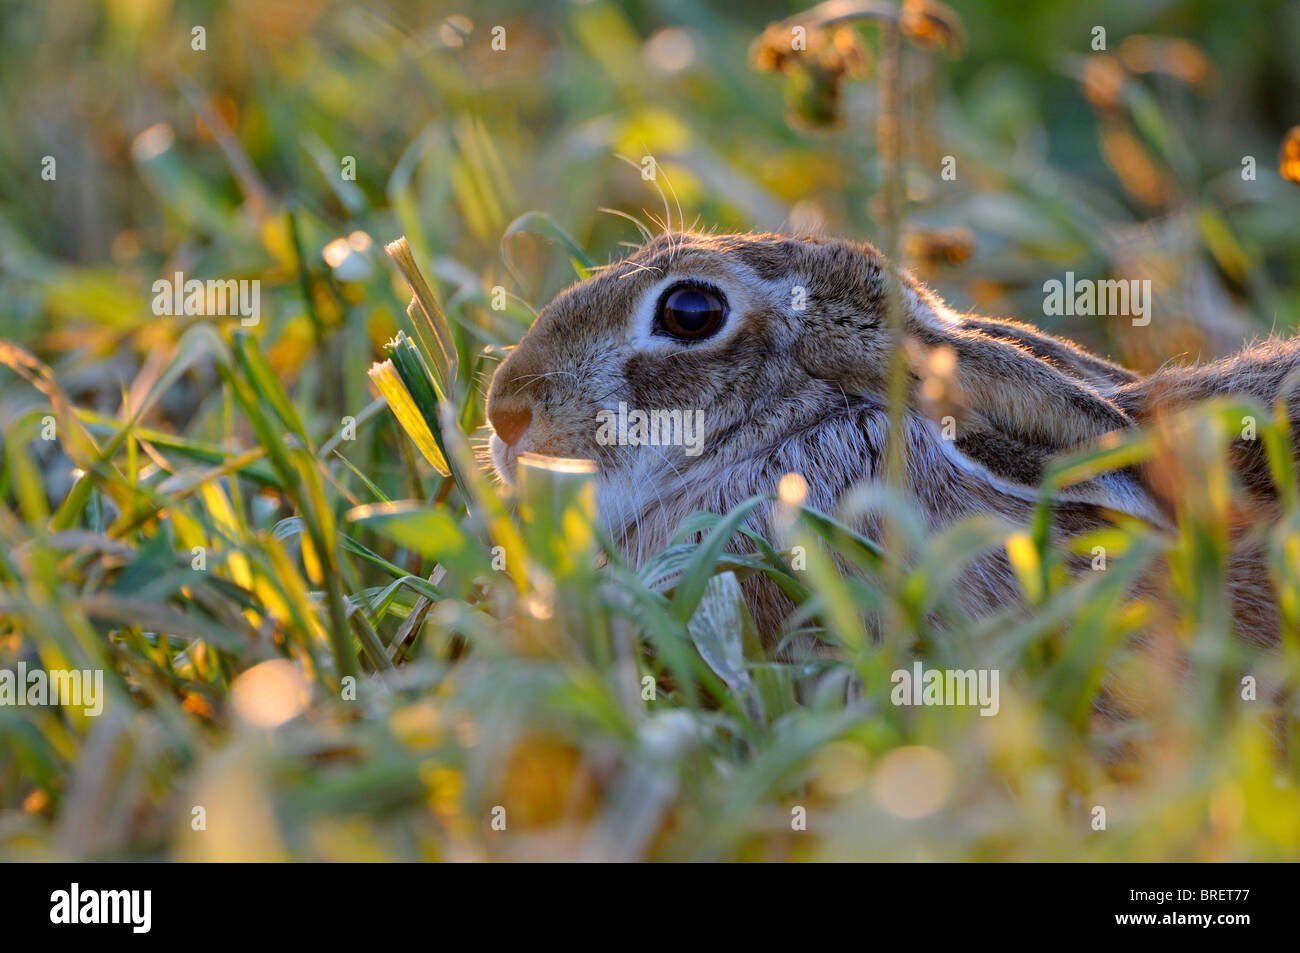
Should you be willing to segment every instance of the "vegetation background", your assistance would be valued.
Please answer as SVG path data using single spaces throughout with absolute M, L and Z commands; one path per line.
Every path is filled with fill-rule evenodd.
M 1280 647 L 1263 653 L 1232 640 L 1221 581 L 1234 498 L 1221 451 L 1245 412 L 1259 413 L 1262 440 L 1284 440 L 1269 408 L 1211 407 L 1186 420 L 1176 457 L 1194 515 L 1172 540 L 1127 525 L 1079 546 L 1106 545 L 1108 570 L 1072 581 L 1043 533 L 979 523 L 926 539 L 901 503 L 890 553 L 787 500 L 789 537 L 746 557 L 724 554 L 732 525 L 702 516 L 651 566 L 592 569 L 602 544 L 582 477 L 541 472 L 516 512 L 470 458 L 483 433 L 482 389 L 497 360 L 557 290 L 639 237 L 625 215 L 721 230 L 805 229 L 882 240 L 892 196 L 902 209 L 901 256 L 957 308 L 1021 317 L 1147 371 L 1174 357 L 1212 357 L 1300 321 L 1300 190 L 1278 173 L 1284 137 L 1300 119 L 1300 6 L 1292 2 L 958 0 L 961 45 L 918 3 L 903 45 L 899 108 L 881 99 L 882 27 L 869 23 L 776 75 L 751 64 L 755 38 L 799 7 L 772 2 L 401 3 L 4 0 L 0 11 L 0 357 L 0 666 L 104 668 L 109 699 L 100 718 L 60 708 L 0 707 L 0 856 L 24 859 L 1299 859 L 1300 527 L 1292 500 L 1265 542 L 1288 625 Z M 407 320 L 408 290 L 381 247 L 403 233 L 448 318 L 460 363 L 432 427 L 455 476 L 437 473 L 379 398 L 367 372 Z M 754 644 L 735 585 L 749 571 L 780 577 L 831 650 L 794 660 Z M 891 706 L 889 673 L 919 656 L 934 666 L 1002 670 L 1001 712 Z M 1042 315 L 1042 283 L 1071 269 L 1080 277 L 1151 278 L 1156 293 L 1152 323 Z M 987 545 L 1006 546 L 1026 586 L 1026 604 L 977 625 L 946 604 L 952 572 Z M 261 321 L 154 314 L 152 282 L 175 274 L 261 281 Z M 1127 583 L 1157 559 L 1166 566 L 1169 606 L 1130 598 Z M 881 178 L 880 116 L 898 120 L 904 161 L 896 186 Z M 1134 717 L 1106 725 L 1091 715 L 1105 674 Z M 665 203 L 635 167 L 653 154 L 671 191 Z M 883 644 L 864 636 L 861 609 L 890 621 Z M 827 547 L 862 566 L 863 580 L 840 579 Z M 1082 469 L 1158 453 L 1136 442 Z M 789 544 L 810 549 L 805 575 L 788 566 Z

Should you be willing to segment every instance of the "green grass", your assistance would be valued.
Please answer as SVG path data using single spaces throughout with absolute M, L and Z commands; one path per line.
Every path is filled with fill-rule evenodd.
M 1251 649 L 1230 636 L 1222 578 L 1234 493 L 1223 449 L 1251 413 L 1287 486 L 1286 431 L 1266 408 L 1211 404 L 1174 422 L 1191 514 L 1170 538 L 1128 523 L 1074 544 L 1085 556 L 1104 546 L 1107 569 L 1072 578 L 1046 529 L 973 521 L 928 535 L 905 501 L 883 489 L 890 547 L 856 536 L 840 518 L 787 504 L 781 539 L 732 538 L 744 512 L 693 516 L 670 547 L 638 570 L 611 551 L 598 527 L 589 475 L 532 469 L 511 499 L 477 462 L 486 378 L 555 291 L 638 237 L 629 221 L 598 209 L 680 216 L 615 156 L 657 155 L 688 221 L 729 230 L 779 226 L 795 205 L 833 232 L 871 236 L 887 226 L 875 141 L 876 87 L 871 74 L 844 87 L 845 129 L 815 136 L 788 126 L 780 79 L 747 68 L 748 43 L 788 8 L 749 14 L 599 2 L 543 9 L 505 2 L 478 14 L 465 47 L 446 47 L 423 4 L 347 13 L 327 4 L 177 5 L 150 19 L 110 3 L 61 22 L 41 8 L 3 14 L 0 250 L 0 428 L 0 666 L 103 669 L 109 698 L 98 719 L 71 709 L 0 706 L 0 857 L 34 859 L 1300 859 L 1300 522 L 1294 496 L 1263 540 L 1290 632 L 1276 650 Z M 1121 2 L 1084 15 L 986 2 L 959 5 L 970 42 L 956 62 L 905 46 L 902 252 L 954 305 L 1034 318 L 1046 277 L 1146 269 L 1169 306 L 1152 324 L 1037 322 L 1146 369 L 1182 352 L 1211 354 L 1300 317 L 1296 188 L 1276 175 L 1278 100 L 1295 102 L 1297 64 L 1281 54 L 1300 21 L 1280 2 L 1244 22 L 1185 1 L 1151 21 Z M 1114 51 L 1127 33 L 1169 33 L 1196 38 L 1250 111 L 1161 77 L 1131 76 L 1122 107 L 1091 110 L 1076 81 L 1092 23 L 1107 23 Z M 999 669 L 1001 712 L 892 705 L 890 674 L 920 657 L 931 667 Z M 152 281 L 174 273 L 262 281 L 262 321 L 153 315 Z M 952 603 L 952 578 L 984 548 L 1006 547 L 1026 590 L 1025 605 L 975 623 Z M 753 572 L 776 578 L 824 649 L 760 646 L 737 585 Z M 436 452 L 418 449 L 366 375 L 388 357 L 430 430 Z M 1153 206 L 1127 189 L 1134 165 L 1107 166 L 1101 138 L 1127 129 L 1168 192 Z M 1060 462 L 1052 480 L 1162 456 L 1141 434 L 1116 448 Z M 644 51 L 645 39 L 672 24 L 694 36 L 694 61 L 674 71 Z M 428 285 L 425 306 L 406 312 L 411 288 L 382 246 L 403 234 Z M 919 253 L 938 227 L 968 228 L 975 253 L 958 263 Z M 1116 723 L 1093 716 L 1104 677 L 1136 713 Z M 1131 582 L 1156 565 L 1161 598 L 1132 596 Z M 511 56 L 491 60 L 487 30 L 506 24 Z M 939 158 L 957 155 L 958 180 L 939 187 Z M 208 27 L 206 56 L 188 48 L 193 23 Z M 1257 181 L 1237 174 L 1246 152 L 1259 157 Z M 1187 653 L 1188 671 L 1174 677 L 1165 650 Z M 44 153 L 60 162 L 54 183 L 38 178 Z M 863 612 L 883 620 L 883 640 L 870 637 Z M 355 183 L 338 174 L 347 155 L 358 158 Z M 1242 676 L 1258 680 L 1256 701 L 1242 700 Z

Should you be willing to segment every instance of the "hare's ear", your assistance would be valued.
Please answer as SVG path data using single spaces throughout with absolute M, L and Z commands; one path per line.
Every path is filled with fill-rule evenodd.
M 1004 318 L 990 318 L 972 315 L 963 315 L 960 320 L 962 325 L 992 337 L 1007 340 L 1029 352 L 1034 356 L 1045 360 L 1067 373 L 1103 390 L 1109 390 L 1139 380 L 1139 375 L 1128 369 L 1084 350 L 1071 341 L 1053 336 L 1031 325 Z
M 922 384 L 937 375 L 942 378 L 951 399 L 967 412 L 990 427 L 1023 442 L 1058 449 L 1084 444 L 1108 432 L 1133 427 L 1133 419 L 1087 384 L 1012 342 L 961 324 L 926 315 L 908 322 L 904 344 L 910 369 Z

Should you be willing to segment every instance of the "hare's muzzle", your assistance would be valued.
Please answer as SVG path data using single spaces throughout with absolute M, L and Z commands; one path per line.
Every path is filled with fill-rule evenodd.
M 507 444 L 513 446 L 523 435 L 532 421 L 532 409 L 526 406 L 497 404 L 488 408 L 489 420 L 497 436 Z

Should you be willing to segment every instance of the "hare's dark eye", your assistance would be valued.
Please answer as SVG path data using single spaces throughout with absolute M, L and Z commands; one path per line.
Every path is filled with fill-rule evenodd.
M 665 334 L 681 340 L 697 340 L 710 336 L 720 328 L 727 315 L 727 303 L 721 292 L 706 285 L 690 283 L 671 286 L 660 298 L 655 320 L 655 333 Z

